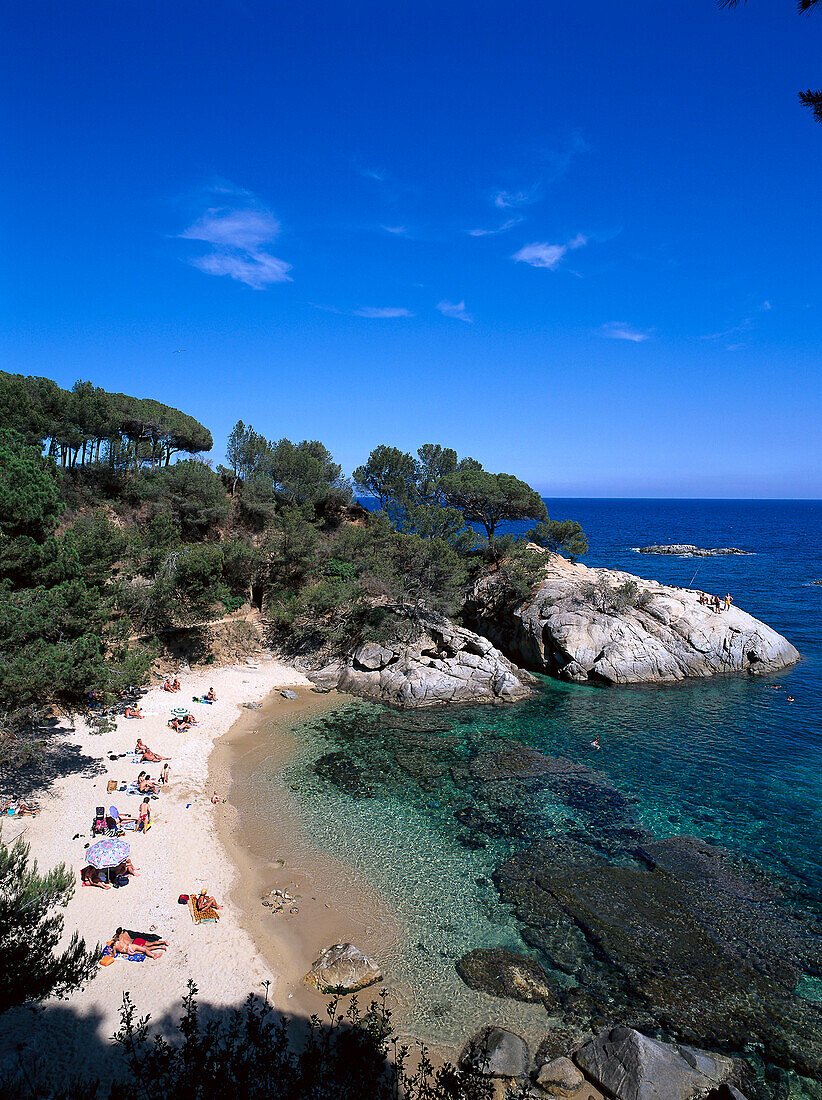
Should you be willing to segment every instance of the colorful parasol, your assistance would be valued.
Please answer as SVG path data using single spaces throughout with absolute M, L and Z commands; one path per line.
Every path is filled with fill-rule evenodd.
M 130 851 L 130 845 L 125 840 L 118 838 L 104 838 L 91 845 L 85 852 L 85 858 L 89 864 L 99 869 L 114 867 L 129 857 Z

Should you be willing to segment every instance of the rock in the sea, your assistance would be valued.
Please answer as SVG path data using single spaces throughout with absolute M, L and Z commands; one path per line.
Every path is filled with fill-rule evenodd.
M 657 1042 L 628 1027 L 617 1027 L 599 1034 L 575 1053 L 575 1060 L 584 1072 L 617 1100 L 697 1100 L 727 1081 L 736 1067 L 730 1058 L 689 1047 Z
M 570 1059 L 566 1057 L 560 1057 L 541 1066 L 535 1077 L 536 1084 L 551 1096 L 560 1097 L 567 1097 L 573 1095 L 584 1083 L 583 1075 Z
M 536 670 L 570 680 L 616 684 L 672 681 L 734 672 L 767 673 L 797 662 L 800 654 L 784 637 L 735 605 L 719 613 L 699 601 L 700 591 L 659 584 L 624 573 L 572 564 L 559 555 L 545 554 L 542 579 L 537 590 L 523 603 L 500 610 L 496 574 L 480 580 L 466 609 L 472 625 L 496 644 L 511 659 Z
M 480 949 L 470 951 L 460 958 L 455 965 L 459 975 L 469 987 L 502 998 L 508 998 L 527 1003 L 540 1003 L 549 1009 L 556 1006 L 556 999 L 544 970 L 535 960 L 506 949 Z
M 525 1073 L 528 1062 L 528 1048 L 526 1042 L 518 1035 L 510 1031 L 494 1026 L 490 1026 L 483 1029 L 469 1040 L 462 1052 L 459 1061 L 463 1068 L 472 1069 L 482 1075 L 490 1077 L 519 1078 Z
M 701 548 L 691 544 L 668 544 L 666 545 L 656 545 L 635 548 L 639 553 L 655 555 L 669 555 L 693 557 L 731 556 L 748 556 L 749 552 L 736 547 Z
M 378 982 L 383 976 L 377 963 L 348 942 L 330 946 L 322 951 L 304 978 L 305 985 L 323 994 L 344 993 L 352 993 Z
M 405 708 L 423 707 L 440 704 L 509 701 L 525 698 L 533 692 L 536 681 L 531 675 L 517 668 L 486 639 L 434 612 L 414 610 L 412 628 L 408 629 L 408 609 L 401 609 L 405 618 L 397 618 L 404 628 L 394 641 L 370 642 L 361 644 L 343 656 L 307 674 L 314 684 Z
M 290 689 L 283 689 L 280 693 L 283 698 L 291 700 L 299 698 L 298 697 L 297 693 Z
M 542 952 L 552 966 L 566 970 L 591 997 L 578 999 L 579 1008 L 586 1020 L 605 1006 L 609 1017 L 640 1026 L 658 1026 L 683 1043 L 741 1050 L 753 1042 L 761 1045 L 768 1060 L 809 1077 L 822 1078 L 822 1006 L 795 994 L 799 978 L 822 970 L 822 948 L 814 923 L 794 911 L 789 898 L 758 872 L 721 849 L 689 836 L 645 843 L 636 853 L 642 860 L 631 867 L 625 854 L 620 864 L 615 863 L 544 840 L 515 855 L 493 875 L 503 901 L 514 906 L 526 941 Z M 574 1004 L 563 996 L 563 1008 L 573 1014 Z

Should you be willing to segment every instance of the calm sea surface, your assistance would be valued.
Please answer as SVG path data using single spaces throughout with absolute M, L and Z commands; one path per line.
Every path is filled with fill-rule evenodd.
M 788 883 L 796 902 L 814 909 L 822 894 L 822 586 L 812 583 L 822 578 L 822 502 L 611 500 L 548 500 L 551 518 L 579 520 L 592 545 L 584 563 L 627 570 L 662 582 L 734 596 L 737 605 L 773 626 L 795 644 L 804 658 L 796 667 L 771 678 L 729 677 L 665 687 L 598 688 L 548 681 L 538 698 L 509 708 L 478 707 L 428 714 L 427 720 L 451 751 L 476 752 L 484 740 L 503 735 L 605 771 L 614 788 L 635 800 L 635 817 L 658 838 L 689 832 L 743 852 Z M 409 931 L 384 968 L 404 992 L 404 1019 L 430 1040 L 459 1041 L 472 1026 L 492 1018 L 535 1036 L 545 1025 L 544 1012 L 468 991 L 454 972 L 454 960 L 474 946 L 523 946 L 513 915 L 500 902 L 489 876 L 508 850 L 503 839 L 478 850 L 464 847 L 465 829 L 457 824 L 447 783 L 435 776 L 420 788 L 398 767 L 392 729 L 403 723 L 396 714 L 371 704 L 354 704 L 300 727 L 302 751 L 286 772 L 297 806 L 317 841 L 354 863 L 395 904 Z M 639 555 L 630 548 L 655 543 L 692 543 L 703 547 L 738 546 L 752 556 L 693 559 Z M 363 782 L 344 788 L 316 774 L 313 763 L 328 753 L 344 753 Z M 553 801 L 544 806 L 546 828 L 561 828 L 569 810 Z M 255 784 L 261 796 L 270 775 L 263 766 Z M 602 747 L 597 753 L 589 745 L 596 734 Z

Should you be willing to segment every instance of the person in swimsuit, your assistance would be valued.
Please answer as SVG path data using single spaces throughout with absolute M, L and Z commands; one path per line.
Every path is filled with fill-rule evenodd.
M 138 738 L 134 752 L 142 756 L 141 762 L 158 762 L 171 759 L 171 757 L 166 757 L 159 755 L 154 752 L 143 743 L 142 739 Z
M 147 772 L 141 772 L 138 776 L 137 781 L 138 791 L 141 793 L 149 793 L 158 794 L 158 785 L 150 780 Z
M 148 795 L 139 806 L 139 818 L 137 830 L 145 833 L 151 825 L 151 813 Z
M 112 889 L 110 884 L 102 880 L 100 870 L 90 865 L 88 865 L 81 870 L 80 878 L 82 886 L 92 886 L 104 889 Z
M 208 895 L 207 890 L 204 888 L 195 899 L 195 907 L 200 913 L 209 909 L 218 910 L 224 907 L 218 904 L 213 896 Z M 219 914 L 214 914 L 218 916 L 219 920 Z
M 113 868 L 111 873 L 116 876 L 120 875 L 133 876 L 139 876 L 139 871 L 134 866 L 130 858 L 127 858 Z
M 143 953 L 148 957 L 154 959 L 159 958 L 169 945 L 167 941 L 147 934 L 137 934 L 133 935 L 123 928 L 118 928 L 111 945 L 115 953 L 128 954 Z
M 0 810 L 0 814 L 10 816 L 19 816 L 30 815 L 35 816 L 39 811 L 29 806 L 21 800 L 13 798 L 9 798 L 5 802 Z

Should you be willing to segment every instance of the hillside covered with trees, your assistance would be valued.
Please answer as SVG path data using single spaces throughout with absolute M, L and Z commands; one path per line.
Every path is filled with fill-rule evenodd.
M 381 636 L 397 616 L 422 606 L 459 618 L 469 585 L 482 570 L 502 571 L 512 599 L 527 594 L 536 566 L 519 541 L 497 531 L 505 520 L 535 520 L 531 538 L 575 557 L 588 549 L 577 524 L 550 522 L 539 494 L 512 474 L 486 472 L 478 461 L 437 444 L 426 444 L 414 455 L 379 444 L 349 481 L 321 441 L 271 440 L 240 421 L 230 433 L 224 465 L 211 466 L 211 432 L 189 415 L 152 400 L 111 393 L 83 381 L 66 391 L 47 379 L 0 373 L 0 706 L 6 752 L 25 744 L 45 706 L 96 707 L 116 703 L 128 685 L 141 683 L 173 632 L 190 631 L 244 607 L 257 611 L 268 639 L 286 652 L 307 653 Z M 354 491 L 377 502 L 370 512 L 354 501 Z

